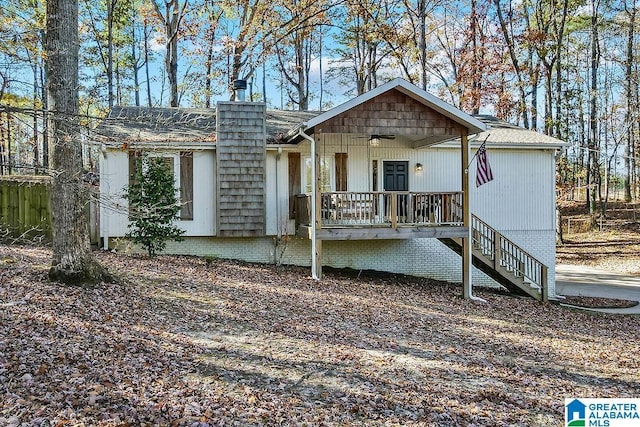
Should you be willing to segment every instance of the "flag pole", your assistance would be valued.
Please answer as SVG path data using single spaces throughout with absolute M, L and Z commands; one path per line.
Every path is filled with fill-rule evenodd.
M 473 253 L 472 243 L 473 239 L 472 234 L 472 217 L 471 208 L 469 167 L 477 155 L 477 150 L 471 161 L 468 161 L 469 151 L 469 146 L 466 134 L 463 134 L 461 140 L 461 149 L 462 165 L 468 163 L 466 168 L 463 173 L 463 180 L 462 184 L 463 196 L 463 226 L 467 228 L 466 236 L 462 238 L 462 270 L 463 298 L 468 300 L 482 302 L 486 303 L 487 301 L 473 294 L 473 281 L 472 277 Z M 488 134 L 483 143 L 485 144 L 490 134 Z
M 478 153 L 481 150 L 476 150 L 475 154 L 474 154 L 466 168 L 468 170 L 471 164 L 476 157 L 477 157 Z M 485 138 L 483 142 L 480 146 L 481 147 L 486 144 L 486 142 L 490 135 L 490 132 Z

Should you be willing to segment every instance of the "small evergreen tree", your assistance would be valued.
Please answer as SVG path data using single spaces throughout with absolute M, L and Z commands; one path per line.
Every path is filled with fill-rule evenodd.
M 131 185 L 127 188 L 125 197 L 129 200 L 130 210 L 130 219 L 126 236 L 146 249 L 150 257 L 154 257 L 165 248 L 167 240 L 181 241 L 184 231 L 172 222 L 177 219 L 180 206 L 176 193 L 174 176 L 166 158 L 143 155 L 136 163 L 135 171 Z

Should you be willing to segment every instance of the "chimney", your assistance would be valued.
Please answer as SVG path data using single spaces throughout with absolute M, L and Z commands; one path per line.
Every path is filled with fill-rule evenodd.
M 264 236 L 266 231 L 265 219 L 266 211 L 266 142 L 266 104 L 261 102 L 218 101 L 216 108 L 217 135 L 216 146 L 216 208 L 216 236 L 221 237 L 237 237 Z M 241 207 L 242 211 L 241 219 L 237 213 Z
M 234 94 L 234 100 L 237 102 L 244 102 L 245 100 L 245 92 L 247 87 L 247 83 L 246 80 L 234 80 L 232 88 L 233 88 Z

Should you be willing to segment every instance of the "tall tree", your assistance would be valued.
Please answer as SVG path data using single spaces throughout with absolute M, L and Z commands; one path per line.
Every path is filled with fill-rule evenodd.
M 165 34 L 165 69 L 169 83 L 170 97 L 170 107 L 179 107 L 178 88 L 178 44 L 181 25 L 184 18 L 186 9 L 188 5 L 188 0 L 184 0 L 181 4 L 180 0 L 151 0 L 157 15 L 163 26 Z M 163 1 L 164 11 L 158 2 Z
M 433 14 L 433 10 L 439 3 L 438 1 L 424 0 L 408 0 L 403 0 L 406 15 L 410 22 L 414 32 L 413 44 L 416 50 L 419 64 L 420 76 L 420 85 L 423 89 L 427 89 L 428 79 L 428 63 L 427 37 L 433 26 L 429 24 L 428 20 Z
M 217 7 L 215 0 L 207 0 L 204 5 L 207 16 L 207 25 L 205 30 L 204 37 L 206 44 L 205 80 L 205 89 L 204 93 L 205 99 L 205 108 L 210 108 L 212 103 L 213 87 L 213 79 L 216 42 L 216 35 L 220 20 L 223 13 L 222 9 Z
M 119 0 L 118 14 L 122 16 L 117 22 L 119 25 L 117 29 L 120 36 L 115 40 L 123 42 L 116 46 L 129 53 L 122 56 L 121 67 L 130 69 L 124 76 L 132 78 L 133 100 L 136 106 L 142 105 L 141 93 L 146 93 L 146 105 L 151 108 L 154 103 L 151 92 L 152 77 L 150 67 L 157 56 L 151 47 L 152 40 L 158 19 L 154 6 L 147 0 Z M 127 100 L 132 98 L 129 96 L 124 96 Z
M 290 100 L 300 110 L 307 110 L 309 106 L 309 97 L 310 71 L 312 62 L 318 54 L 317 33 L 318 27 L 325 22 L 326 14 L 322 11 L 325 1 L 291 0 L 283 1 L 280 9 L 282 22 L 290 24 L 280 30 L 285 34 L 281 35 L 281 31 L 275 31 L 274 35 L 277 41 L 274 45 L 279 68 L 283 76 L 293 89 L 287 92 Z
M 624 11 L 628 20 L 625 65 L 625 81 L 626 115 L 625 119 L 626 125 L 625 169 L 626 173 L 624 183 L 624 195 L 625 201 L 630 202 L 632 199 L 632 180 L 634 169 L 633 157 L 635 157 L 635 152 L 634 147 L 635 143 L 634 132 L 638 127 L 634 120 L 634 116 L 637 117 L 637 111 L 638 83 L 637 76 L 634 76 L 634 45 L 636 29 L 636 17 L 637 11 L 636 0 L 626 0 L 624 3 Z
M 588 157 L 587 172 L 587 204 L 591 215 L 594 215 L 596 211 L 597 192 L 595 187 L 599 182 L 599 155 L 598 114 L 598 72 L 600 61 L 599 11 L 599 0 L 591 0 L 590 32 L 591 32 L 590 80 L 589 123 Z
M 511 62 L 516 79 L 516 88 L 519 94 L 518 107 L 517 113 L 525 128 L 530 128 L 527 111 L 527 99 L 525 83 L 522 60 L 519 54 L 520 47 L 515 40 L 517 36 L 514 32 L 514 23 L 513 21 L 515 13 L 511 0 L 507 0 L 507 15 L 513 19 L 509 23 L 504 16 L 501 0 L 493 0 L 495 5 L 498 21 L 505 44 L 508 50 Z
M 559 106 L 561 93 L 554 94 L 553 82 L 554 70 L 559 70 L 560 56 L 564 39 L 566 22 L 569 9 L 569 0 L 545 0 L 536 2 L 534 15 L 535 19 L 535 26 L 532 30 L 537 52 L 544 69 L 545 85 L 545 134 L 558 136 L 557 116 L 554 120 L 553 110 L 554 102 Z M 556 92 L 561 92 L 557 85 Z
M 81 4 L 80 17 L 82 25 L 89 30 L 81 35 L 81 54 L 83 58 L 81 62 L 96 69 L 97 73 L 94 84 L 87 85 L 94 98 L 105 96 L 104 92 L 106 89 L 106 101 L 109 108 L 118 103 L 122 103 L 125 92 L 122 86 L 124 82 L 123 71 L 129 68 L 128 63 L 132 60 L 127 49 L 132 40 L 131 28 L 134 24 L 131 0 L 103 0 L 99 2 L 84 0 Z
M 275 5 L 263 0 L 225 0 L 225 18 L 230 23 L 226 40 L 227 68 L 228 85 L 230 86 L 233 81 L 239 79 L 247 80 L 252 77 L 260 61 L 265 60 L 264 56 L 270 49 L 265 44 L 266 34 L 272 29 L 284 26 L 283 22 L 275 22 L 270 18 L 276 15 L 270 13 Z M 259 58 L 260 48 L 263 56 Z
M 349 0 L 345 2 L 344 23 L 341 34 L 338 39 L 341 45 L 334 50 L 340 54 L 340 63 L 348 63 L 349 67 L 342 67 L 347 73 L 342 73 L 346 81 L 356 81 L 356 94 L 360 94 L 377 86 L 380 80 L 385 80 L 395 75 L 400 75 L 412 83 L 426 88 L 432 69 L 428 66 L 433 54 L 428 48 L 426 39 L 434 30 L 433 24 L 437 19 L 431 17 L 435 2 L 427 0 Z M 335 74 L 335 71 L 329 70 L 329 74 Z
M 48 0 L 46 7 L 47 12 L 45 46 L 45 54 L 50 114 L 53 149 L 53 166 L 54 170 L 51 197 L 51 208 L 53 235 L 53 256 L 49 276 L 51 280 L 78 285 L 92 285 L 109 278 L 105 270 L 93 257 L 90 250 L 86 210 L 88 194 L 82 180 L 82 149 L 78 131 L 79 108 L 78 91 L 78 53 L 79 49 L 78 26 L 78 0 Z

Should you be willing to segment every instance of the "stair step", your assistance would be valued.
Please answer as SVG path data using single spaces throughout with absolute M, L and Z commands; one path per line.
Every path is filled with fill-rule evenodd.
M 540 285 L 533 283 L 524 276 L 523 267 L 517 260 L 509 257 L 503 258 L 496 260 L 493 251 L 483 245 L 478 245 L 475 241 L 472 247 L 473 265 L 491 277 L 511 292 L 532 297 L 538 299 L 542 299 L 543 291 Z M 440 239 L 445 245 L 459 254 L 462 252 L 462 241 L 454 239 Z M 494 268 L 497 263 L 498 267 Z

